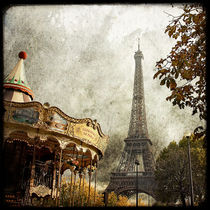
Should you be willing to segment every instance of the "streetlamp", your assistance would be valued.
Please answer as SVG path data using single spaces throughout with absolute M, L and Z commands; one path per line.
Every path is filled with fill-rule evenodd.
M 189 169 L 190 177 L 189 175 L 190 182 L 190 186 L 191 200 L 191 206 L 195 205 L 194 204 L 194 200 L 193 189 L 193 184 L 192 173 L 191 160 L 190 145 L 190 135 L 189 133 L 184 136 L 187 138 L 188 146 L 188 161 Z
M 138 168 L 139 162 L 136 158 L 135 162 L 136 166 L 136 207 L 138 207 Z

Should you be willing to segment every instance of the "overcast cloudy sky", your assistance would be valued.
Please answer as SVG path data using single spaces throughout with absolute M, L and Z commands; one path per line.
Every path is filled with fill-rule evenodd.
M 165 87 L 160 86 L 158 80 L 153 80 L 155 65 L 160 58 L 165 58 L 176 41 L 163 32 L 171 19 L 167 13 L 174 15 L 182 14 L 181 5 L 159 4 L 142 4 L 130 5 L 116 4 L 114 5 L 98 5 L 18 6 L 12 7 L 7 10 L 4 17 L 4 75 L 8 74 L 18 61 L 18 53 L 23 50 L 27 52 L 28 57 L 25 61 L 26 77 L 35 95 L 35 101 L 43 102 L 49 102 L 51 106 L 57 106 L 68 115 L 75 118 L 86 118 L 97 119 L 104 133 L 110 136 L 110 142 L 119 142 L 120 148 L 122 150 L 124 144 L 123 140 L 127 137 L 131 107 L 135 65 L 134 60 L 134 54 L 137 49 L 138 37 L 140 37 L 140 48 L 144 55 L 143 66 L 145 98 L 148 132 L 152 141 L 159 141 L 166 146 L 172 140 L 180 140 L 186 131 L 192 131 L 200 122 L 198 116 L 192 116 L 190 109 L 181 110 L 165 100 L 169 92 Z

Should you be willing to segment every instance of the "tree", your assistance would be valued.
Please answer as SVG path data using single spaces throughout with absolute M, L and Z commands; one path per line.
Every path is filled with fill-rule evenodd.
M 84 190 L 79 189 L 79 180 L 77 180 L 74 187 L 72 185 L 72 188 L 70 182 L 67 182 L 64 178 L 62 184 L 61 197 L 61 205 L 65 207 L 69 207 L 69 202 L 71 199 L 71 206 L 75 207 L 80 206 L 81 206 L 81 200 L 82 198 L 83 202 L 82 206 L 86 206 L 101 207 L 105 205 L 103 201 L 103 194 L 98 192 L 96 189 L 95 196 L 95 203 L 94 200 L 94 186 L 90 186 L 90 203 L 88 203 L 88 196 L 89 186 L 88 182 L 84 179 Z M 117 195 L 113 192 L 112 192 L 108 194 L 108 202 L 107 206 L 130 206 L 130 204 L 127 197 L 119 195 L 117 198 Z M 72 198 L 74 192 L 74 202 L 72 202 Z M 81 186 L 83 185 L 83 181 L 81 181 Z M 73 180 L 72 184 L 75 181 Z M 71 191 L 72 193 L 69 192 Z
M 206 32 L 205 34 L 206 26 L 206 13 L 205 9 L 200 6 L 196 4 L 191 5 L 185 5 L 183 8 L 183 12 L 180 16 L 174 17 L 166 28 L 165 33 L 168 33 L 169 37 L 177 39 L 176 45 L 172 49 L 168 56 L 164 59 L 160 59 L 156 64 L 156 68 L 157 72 L 154 74 L 153 79 L 158 78 L 161 80 L 159 85 L 164 85 L 171 90 L 171 95 L 165 99 L 171 101 L 173 105 L 177 105 L 180 109 L 184 109 L 187 106 L 192 108 L 192 115 L 198 113 L 201 120 L 206 120 L 207 116 L 206 111 Z
M 206 196 L 206 169 L 207 165 L 206 160 L 206 149 L 203 148 L 204 140 L 204 136 L 198 139 L 192 134 L 190 139 L 191 149 L 192 170 L 193 181 L 194 187 L 193 185 L 194 191 L 194 199 L 196 203 L 200 203 L 204 201 L 204 199 Z M 187 142 L 186 138 L 184 138 L 179 142 L 179 146 L 185 150 L 187 153 Z
M 181 200 L 183 206 L 186 206 L 186 200 L 190 195 L 188 159 L 187 152 L 187 140 L 185 137 L 177 143 L 173 141 L 166 147 L 161 151 L 159 156 L 156 162 L 156 166 L 155 175 L 157 182 L 157 189 L 156 194 L 159 201 L 167 203 L 171 202 L 175 203 L 176 201 Z M 194 134 L 192 134 L 190 138 L 191 150 L 192 174 L 193 178 L 194 196 L 195 203 L 199 204 L 205 200 L 206 194 L 206 151 L 203 147 L 204 140 L 204 136 L 198 139 L 194 138 Z
M 138 205 L 141 206 L 146 206 L 146 205 L 142 200 L 142 198 L 139 198 L 138 201 Z
M 117 200 L 117 196 L 114 192 L 113 190 L 112 192 L 108 194 L 108 202 L 107 206 L 110 206 L 108 207 L 113 206 L 111 207 L 116 206 Z
M 72 180 L 72 185 L 71 187 L 71 183 L 66 181 L 66 179 L 62 179 L 61 198 L 60 197 L 61 204 L 62 206 L 67 207 L 70 205 L 70 200 L 71 202 L 71 206 L 75 207 L 80 206 L 104 206 L 103 199 L 103 195 L 97 192 L 99 191 L 96 191 L 95 194 L 95 202 L 94 199 L 94 186 L 91 185 L 90 188 L 90 197 L 89 194 L 89 183 L 84 178 L 84 190 L 83 187 L 83 180 L 81 180 L 81 184 L 78 178 L 76 181 L 74 186 L 73 182 L 74 184 L 74 177 Z M 90 199 L 89 204 L 88 202 L 88 198 Z
M 185 197 L 187 197 L 188 187 L 186 178 L 187 174 L 187 159 L 186 155 L 183 151 L 178 152 L 178 146 L 175 142 L 171 142 L 167 148 L 163 149 L 163 150 L 160 154 L 159 158 L 158 159 L 157 158 L 155 175 L 158 183 L 157 197 L 158 197 L 160 201 L 168 203 L 169 202 L 174 202 L 174 204 L 179 197 L 182 201 L 182 202 L 185 207 Z
M 118 199 L 116 203 L 116 206 L 130 206 L 130 204 L 127 197 L 125 196 L 119 195 Z
M 120 195 L 118 196 L 113 192 L 115 191 L 113 191 L 109 193 L 108 196 L 108 202 L 107 206 L 109 207 L 122 206 L 120 207 L 125 206 L 131 206 L 130 202 L 129 202 L 127 197 L 125 196 Z

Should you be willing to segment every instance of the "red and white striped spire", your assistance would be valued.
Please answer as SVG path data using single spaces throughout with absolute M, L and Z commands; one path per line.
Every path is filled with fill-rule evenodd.
M 29 86 L 25 76 L 24 65 L 24 59 L 28 58 L 26 52 L 22 51 L 19 53 L 19 57 L 20 59 L 14 68 L 11 72 L 4 80 L 3 89 L 4 87 L 4 99 L 8 101 L 23 102 L 27 102 L 32 101 L 34 97 L 34 93 L 33 92 Z

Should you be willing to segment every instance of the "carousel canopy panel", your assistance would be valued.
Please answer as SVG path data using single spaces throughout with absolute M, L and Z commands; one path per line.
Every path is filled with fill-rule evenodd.
M 4 136 L 8 141 L 17 140 L 24 141 L 31 145 L 36 145 L 38 146 L 45 145 L 52 149 L 53 151 L 63 149 L 63 154 L 65 158 L 70 160 L 77 156 L 77 159 L 85 161 L 87 164 L 92 160 L 96 159 L 96 155 L 100 159 L 103 155 L 107 145 L 108 141 L 108 136 L 103 134 L 100 127 L 99 123 L 95 120 L 91 120 L 90 118 L 80 119 L 76 119 L 71 117 L 67 115 L 58 108 L 54 107 L 45 106 L 38 102 L 29 102 L 23 103 L 4 101 L 5 114 L 4 115 Z M 55 145 L 59 143 L 59 147 Z

